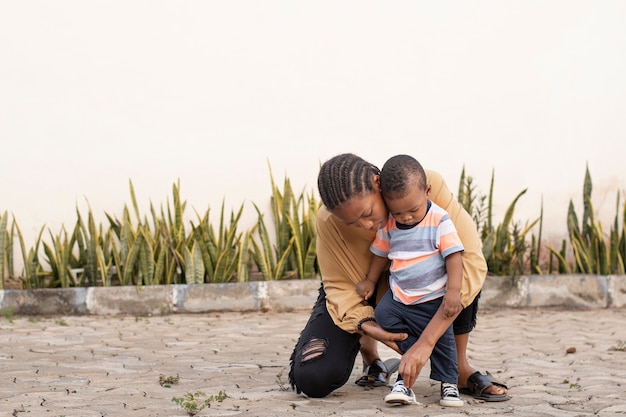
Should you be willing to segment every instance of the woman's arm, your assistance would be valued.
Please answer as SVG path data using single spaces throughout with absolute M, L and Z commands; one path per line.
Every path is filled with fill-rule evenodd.
M 374 237 L 374 233 L 341 223 L 325 207 L 321 207 L 318 211 L 316 222 L 317 234 L 316 249 L 328 311 L 335 324 L 349 333 L 359 333 L 357 326 L 362 319 L 375 317 L 373 308 L 358 295 L 355 290 L 356 284 L 365 278 L 373 255 L 370 251 L 369 247 Z

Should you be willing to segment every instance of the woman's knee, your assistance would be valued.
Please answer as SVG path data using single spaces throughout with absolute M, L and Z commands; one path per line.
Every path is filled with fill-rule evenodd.
M 299 392 L 303 393 L 310 397 L 317 398 L 325 397 L 336 389 L 344 385 L 349 377 L 350 372 L 346 372 L 347 366 L 342 366 L 337 360 L 333 360 L 328 354 L 326 341 L 322 339 L 314 338 L 303 345 L 297 363 L 293 363 L 293 384 Z
M 345 384 L 349 376 L 347 375 L 336 366 L 329 362 L 325 362 L 311 366 L 302 366 L 296 369 L 294 373 L 295 379 L 295 385 L 299 391 L 313 398 L 320 398 L 325 397 Z

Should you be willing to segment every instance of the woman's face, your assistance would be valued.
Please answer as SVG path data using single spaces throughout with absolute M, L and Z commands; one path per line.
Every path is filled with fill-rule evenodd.
M 379 182 L 379 177 L 375 175 L 374 186 L 374 190 L 370 193 L 364 194 L 358 197 L 354 197 L 331 211 L 332 214 L 345 224 L 365 229 L 374 232 L 382 228 L 386 225 L 388 218 L 388 211 L 385 205 L 380 191 Z

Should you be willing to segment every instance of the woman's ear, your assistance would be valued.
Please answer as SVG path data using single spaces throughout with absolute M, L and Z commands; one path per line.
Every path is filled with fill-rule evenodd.
M 374 174 L 373 173 L 372 181 L 375 191 L 380 192 L 382 192 L 380 185 L 380 175 Z

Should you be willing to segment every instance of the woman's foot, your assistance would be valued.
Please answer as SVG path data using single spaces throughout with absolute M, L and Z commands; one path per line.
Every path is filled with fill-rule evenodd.
M 478 371 L 476 371 L 465 379 L 465 384 L 459 383 L 459 389 L 461 393 L 470 395 L 476 399 L 488 402 L 497 402 L 509 400 L 512 397 L 508 395 L 508 387 L 503 383 L 496 380 L 488 371 L 484 375 Z M 461 376 L 458 381 L 462 381 Z

